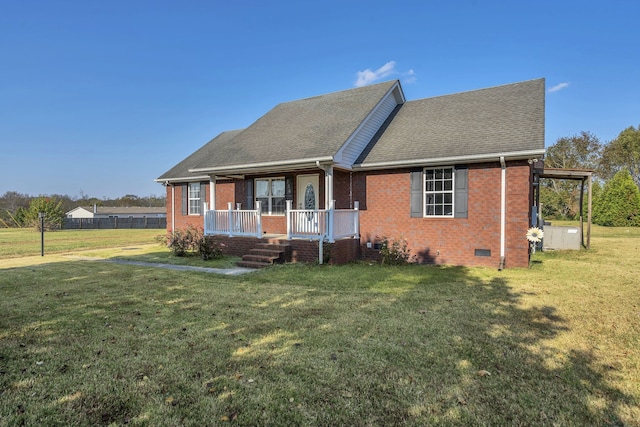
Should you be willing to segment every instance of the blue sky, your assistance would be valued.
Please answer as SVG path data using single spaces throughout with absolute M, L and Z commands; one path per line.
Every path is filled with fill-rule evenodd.
M 285 1 L 39 0 L 0 0 L 0 193 L 15 191 L 32 195 L 49 194 L 87 195 L 100 198 L 130 195 L 163 195 L 163 187 L 153 180 L 220 132 L 246 127 L 278 103 L 392 79 L 400 79 L 407 99 L 411 100 L 546 77 L 546 145 L 551 145 L 559 138 L 588 130 L 607 143 L 626 127 L 640 125 L 640 25 L 640 1 L 538 1 L 534 2 L 477 0 L 443 1 Z

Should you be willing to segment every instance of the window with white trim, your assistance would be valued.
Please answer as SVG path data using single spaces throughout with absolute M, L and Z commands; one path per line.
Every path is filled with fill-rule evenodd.
M 443 168 L 424 168 L 424 204 L 425 208 L 424 213 L 425 217 L 454 217 L 454 171 L 453 167 L 445 167 Z
M 285 212 L 285 178 L 261 178 L 259 179 L 255 179 L 255 200 L 261 202 L 261 208 L 262 214 L 271 215 L 283 215 Z
M 194 183 L 188 183 L 188 211 L 189 215 L 201 215 L 201 186 L 199 181 Z

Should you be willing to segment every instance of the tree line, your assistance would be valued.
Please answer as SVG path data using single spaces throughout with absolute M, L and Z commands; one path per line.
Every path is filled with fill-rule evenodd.
M 636 127 L 631 126 L 623 130 L 614 140 L 604 144 L 592 133 L 583 131 L 574 136 L 559 138 L 554 145 L 548 147 L 545 157 L 544 165 L 548 168 L 579 169 L 593 170 L 592 207 L 592 220 L 594 224 L 609 226 L 640 226 L 640 126 Z M 541 181 L 540 200 L 543 217 L 547 219 L 578 219 L 580 212 L 580 195 L 581 187 L 580 182 L 555 179 L 545 179 Z M 586 196 L 582 203 L 588 202 Z M 582 211 L 586 213 L 586 205 Z
M 45 212 L 47 220 L 45 227 L 49 229 L 55 229 L 62 221 L 66 213 L 80 206 L 92 207 L 93 205 L 109 207 L 165 207 L 166 197 L 153 195 L 142 197 L 130 194 L 117 198 L 110 199 L 106 198 L 100 199 L 88 196 L 81 192 L 81 197 L 73 197 L 66 195 L 45 195 L 33 196 L 13 191 L 6 191 L 0 198 L 0 227 L 27 227 L 32 226 L 39 227 L 38 212 Z

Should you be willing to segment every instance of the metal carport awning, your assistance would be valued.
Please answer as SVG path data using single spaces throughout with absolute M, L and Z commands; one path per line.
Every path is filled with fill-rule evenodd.
M 582 169 L 549 168 L 545 167 L 540 171 L 534 171 L 535 175 L 539 178 L 543 178 L 560 179 L 581 181 L 580 204 L 580 226 L 583 246 L 588 250 L 590 247 L 591 227 L 592 205 L 592 177 L 594 170 Z M 589 184 L 587 192 L 588 196 L 587 211 L 587 233 L 586 244 L 584 237 L 584 226 L 583 203 L 584 191 L 585 183 Z

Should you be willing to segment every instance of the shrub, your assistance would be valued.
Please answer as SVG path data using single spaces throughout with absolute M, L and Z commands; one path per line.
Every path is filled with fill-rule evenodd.
M 198 243 L 198 252 L 203 260 L 210 260 L 222 258 L 223 254 L 222 247 L 223 249 L 224 245 L 216 240 L 211 236 L 202 236 Z
M 38 197 L 30 202 L 28 209 L 20 209 L 16 215 L 16 219 L 25 226 L 30 227 L 34 227 L 37 231 L 41 231 L 41 220 L 39 217 L 39 213 L 44 213 L 44 231 L 57 230 L 61 228 L 63 223 L 65 214 L 62 208 L 62 201 L 57 201 L 54 199 L 46 197 Z
M 381 239 L 381 244 L 380 253 L 382 257 L 381 263 L 391 265 L 403 265 L 409 263 L 411 259 L 411 256 L 406 239 L 402 238 L 394 240 L 391 243 L 388 238 L 383 236 Z
M 188 226 L 186 229 L 173 231 L 173 233 L 169 232 L 164 236 L 159 236 L 158 239 L 162 244 L 168 247 L 175 256 L 184 256 L 197 253 L 203 260 L 220 259 L 223 255 L 222 249 L 224 245 L 211 236 L 205 236 L 202 228 L 198 227 Z
M 175 256 L 184 256 L 191 251 L 197 251 L 199 248 L 199 243 L 203 238 L 203 230 L 189 225 L 186 229 L 169 232 L 164 236 L 160 238 L 161 243 L 167 246 Z

